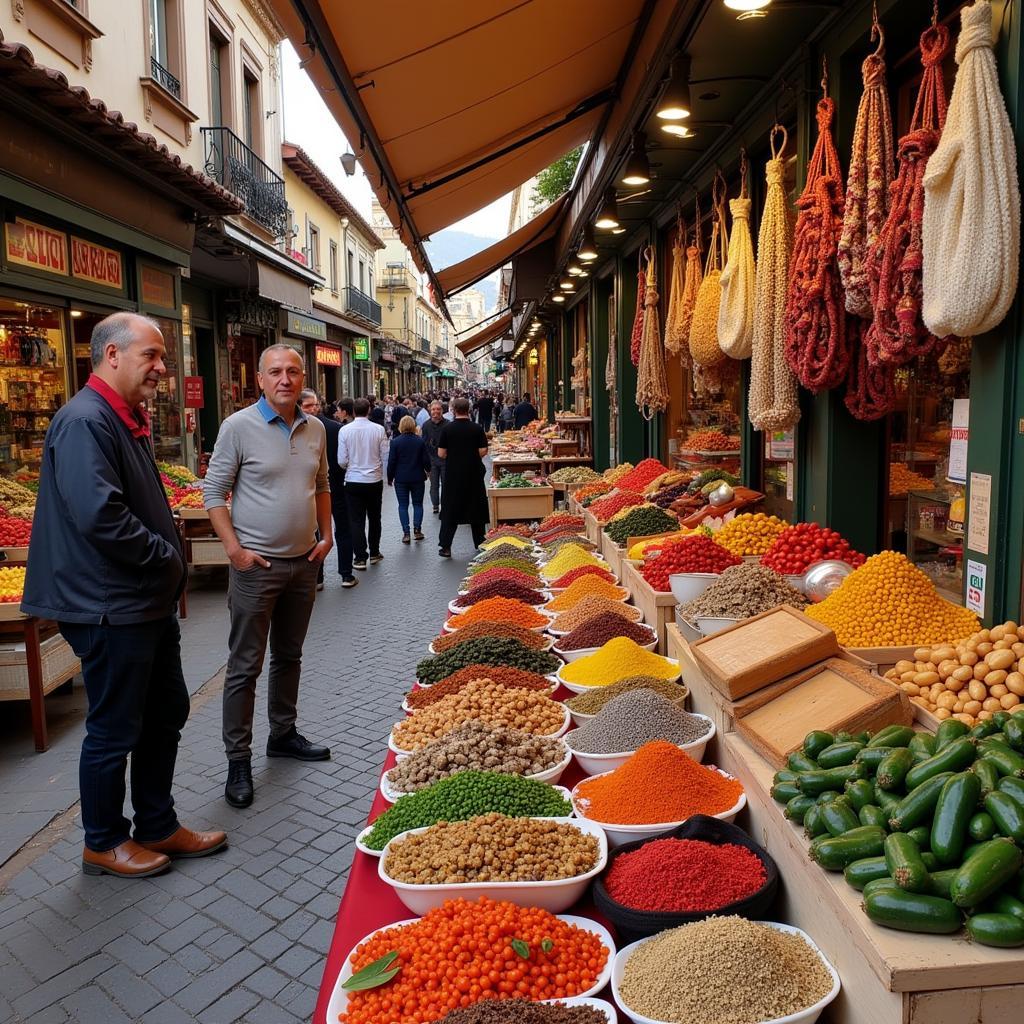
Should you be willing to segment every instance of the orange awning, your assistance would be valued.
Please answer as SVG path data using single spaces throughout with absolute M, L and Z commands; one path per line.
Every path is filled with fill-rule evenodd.
M 565 202 L 564 195 L 515 232 L 476 254 L 437 272 L 437 278 L 446 297 L 484 278 L 504 265 L 519 253 L 526 251 L 553 236 L 558 227 L 558 219 Z
M 507 312 L 479 331 L 462 341 L 458 342 L 456 346 L 465 357 L 478 349 L 492 342 L 506 333 L 511 329 L 513 316 L 511 312 Z

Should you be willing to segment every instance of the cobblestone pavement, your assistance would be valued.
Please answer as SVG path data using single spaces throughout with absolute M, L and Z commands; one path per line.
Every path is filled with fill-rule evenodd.
M 80 873 L 81 832 L 77 817 L 77 763 L 83 701 L 79 684 L 71 695 L 47 698 L 53 744 L 46 754 L 33 753 L 26 708 L 8 703 L 0 727 L 0 927 L 0 1024 L 121 1024 L 130 1020 L 153 1024 L 289 1024 L 310 1021 L 338 906 L 354 850 L 353 840 L 366 817 L 377 781 L 389 726 L 400 713 L 399 703 L 472 553 L 468 527 L 459 529 L 452 561 L 437 557 L 437 520 L 428 514 L 425 542 L 402 546 L 390 491 L 385 496 L 385 561 L 358 575 L 360 586 L 344 591 L 331 563 L 325 591 L 319 594 L 305 647 L 299 721 L 300 732 L 332 746 L 333 760 L 316 765 L 266 758 L 265 679 L 258 690 L 254 753 L 255 803 L 246 810 L 231 810 L 222 799 L 225 768 L 220 737 L 220 689 L 226 648 L 227 614 L 221 585 L 196 591 L 182 627 L 186 676 L 195 696 L 177 761 L 175 796 L 181 820 L 194 828 L 223 827 L 229 832 L 230 848 L 207 859 L 183 861 L 165 876 L 135 882 Z

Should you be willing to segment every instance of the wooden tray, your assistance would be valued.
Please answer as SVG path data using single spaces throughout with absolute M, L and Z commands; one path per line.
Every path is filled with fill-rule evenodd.
M 913 653 L 920 646 L 933 646 L 931 645 L 917 645 L 913 646 L 879 647 L 861 648 L 851 647 L 846 649 L 852 654 L 871 664 L 879 674 L 882 674 L 901 660 L 914 660 Z
M 732 708 L 737 729 L 751 746 L 777 768 L 783 767 L 790 752 L 800 747 L 806 734 L 815 729 L 831 731 L 874 731 L 891 724 L 909 724 L 913 717 L 908 697 L 892 685 L 860 667 L 840 658 L 830 658 L 794 674 L 735 703 Z
M 0 553 L 4 554 L 4 559 L 0 562 L 0 566 L 13 563 L 26 562 L 28 555 L 29 546 L 13 546 L 0 548 Z
M 833 631 L 786 604 L 747 619 L 692 644 L 693 656 L 710 682 L 724 694 L 735 700 L 824 659 L 838 654 L 840 649 Z

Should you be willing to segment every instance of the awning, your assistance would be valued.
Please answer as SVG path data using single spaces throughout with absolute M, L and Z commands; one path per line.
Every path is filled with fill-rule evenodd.
M 500 241 L 472 256 L 438 272 L 437 277 L 446 297 L 473 284 L 497 270 L 515 256 L 553 237 L 558 227 L 558 219 L 565 202 L 564 195 L 519 229 Z
M 421 269 L 430 274 L 423 239 L 501 197 L 595 134 L 605 110 L 616 101 L 626 66 L 655 0 L 564 0 L 542 3 L 531 0 L 482 0 L 473 4 L 447 1 L 428 9 L 409 1 L 372 5 L 317 0 L 270 0 L 270 4 L 360 161 L 379 200 Z
M 512 323 L 512 313 L 509 311 L 473 335 L 457 343 L 456 347 L 466 356 L 498 338 L 511 329 Z
M 262 297 L 293 308 L 312 312 L 312 305 L 309 285 L 257 258 L 257 293 Z

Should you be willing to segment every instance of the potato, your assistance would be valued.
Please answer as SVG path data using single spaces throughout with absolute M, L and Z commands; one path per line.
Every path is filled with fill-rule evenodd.
M 937 669 L 941 678 L 946 679 L 952 675 L 954 671 L 960 667 L 958 661 L 950 659 L 945 659 L 938 664 Z
M 951 709 L 955 715 L 963 712 L 964 704 L 965 702 L 957 698 Z
M 1008 693 L 999 698 L 1001 706 L 1004 710 L 1009 710 L 1020 704 L 1020 697 L 1012 693 Z
M 961 665 L 968 666 L 974 666 L 979 661 L 979 657 L 976 652 L 972 650 L 968 650 L 960 655 L 959 658 Z
M 975 718 L 971 714 L 965 713 L 955 713 L 952 717 L 962 722 L 969 727 L 973 727 L 975 724 Z
M 910 697 L 910 701 L 926 709 L 930 709 L 929 701 L 922 695 Z
M 968 686 L 968 691 L 972 700 L 983 701 L 988 695 L 987 688 L 983 682 L 975 679 L 970 682 Z
M 934 702 L 941 693 L 946 692 L 943 683 L 935 683 L 929 687 L 929 694 L 933 702 Z
M 973 668 L 970 666 L 961 666 L 953 672 L 952 677 L 962 683 L 968 682 L 973 679 Z
M 988 673 L 983 683 L 988 687 L 989 695 L 999 697 L 1008 690 L 1005 685 L 1006 673 L 1002 671 Z
M 989 686 L 989 696 L 997 698 L 1001 698 L 1009 692 L 1006 686 L 1002 683 L 997 683 Z
M 1009 674 L 1006 678 L 1005 683 L 1009 691 L 1014 693 L 1020 696 L 1024 696 L 1024 675 L 1020 671 L 1016 671 Z
M 995 712 L 992 711 L 983 709 L 975 716 L 979 722 L 988 720 L 992 718 Z
M 929 661 L 931 654 L 931 648 L 925 647 L 915 649 L 913 657 L 916 662 L 925 662 Z
M 933 713 L 938 719 L 943 720 L 950 718 L 952 714 L 950 710 L 944 708 L 938 707 Z
M 1001 710 L 1002 707 L 998 699 L 994 697 L 990 697 L 982 702 L 983 711 L 994 712 Z
M 912 680 L 919 686 L 930 686 L 939 682 L 939 673 L 932 671 L 924 671 L 917 673 Z
M 1011 714 L 1015 714 L 1019 712 L 1024 711 L 1024 702 L 1016 705 L 1009 709 Z
M 993 642 L 1001 640 L 1004 638 L 1006 631 L 1005 626 L 1001 625 L 996 626 L 991 628 L 989 632 L 989 637 Z
M 1024 656 L 1024 642 L 1018 641 L 1011 645 L 1011 649 L 1016 657 L 1019 659 Z
M 984 679 L 990 670 L 986 662 L 980 661 L 974 666 L 973 670 L 974 678 L 980 680 Z
M 985 642 L 978 643 L 974 650 L 981 656 L 984 657 L 993 650 L 993 644 L 988 641 L 983 641 Z
M 903 659 L 896 663 L 892 671 L 895 671 L 897 675 L 901 675 L 906 672 L 911 671 L 916 671 L 914 663 Z
M 929 659 L 933 665 L 938 665 L 942 662 L 954 658 L 956 653 L 954 648 L 947 645 L 935 649 L 930 656 Z
M 1015 659 L 1012 651 L 1004 650 L 994 650 L 985 656 L 985 663 L 993 670 L 1008 670 L 1014 664 Z
M 944 685 L 946 689 L 952 692 L 958 692 L 964 684 L 950 676 L 944 679 Z
M 912 682 L 916 679 L 917 674 L 916 670 L 910 670 L 903 673 L 899 676 L 900 682 Z
M 948 691 L 940 694 L 935 704 L 940 708 L 944 708 L 951 710 L 956 702 L 956 698 L 954 694 Z
M 904 681 L 899 684 L 901 690 L 911 696 L 918 696 L 920 693 L 920 689 L 913 681 Z
M 983 709 L 980 701 L 976 700 L 973 700 L 965 703 L 964 708 L 965 713 L 974 716 Z

